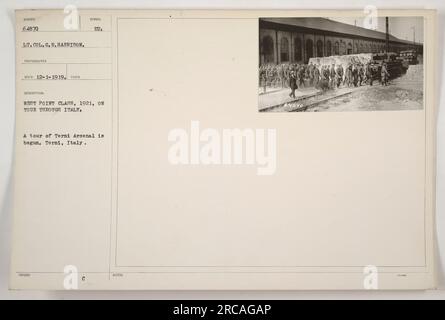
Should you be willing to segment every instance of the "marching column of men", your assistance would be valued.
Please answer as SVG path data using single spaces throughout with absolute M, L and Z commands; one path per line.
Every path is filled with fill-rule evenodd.
M 348 63 L 345 68 L 340 64 L 325 65 L 313 64 L 312 62 L 308 64 L 294 64 L 264 65 L 260 66 L 260 83 L 266 92 L 266 87 L 287 87 L 291 89 L 290 97 L 295 97 L 295 90 L 299 88 L 308 87 L 313 87 L 323 90 L 339 88 L 341 86 L 356 87 L 368 84 L 372 86 L 374 81 L 378 79 L 382 85 L 388 85 L 389 74 L 385 62 L 380 66 L 370 63 Z

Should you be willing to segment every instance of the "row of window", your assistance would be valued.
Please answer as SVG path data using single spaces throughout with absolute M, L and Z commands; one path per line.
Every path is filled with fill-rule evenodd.
M 323 40 L 318 40 L 315 47 L 316 53 L 315 57 L 321 57 L 325 56 L 349 54 L 353 54 L 353 48 L 351 43 L 345 44 L 347 43 L 336 41 L 333 46 L 330 40 L 326 40 L 326 53 L 323 52 Z M 270 63 L 274 62 L 274 43 L 271 36 L 268 35 L 262 38 L 262 53 L 265 63 Z M 383 51 L 386 45 L 382 44 L 362 44 L 355 43 L 355 52 L 374 52 Z M 285 62 L 290 61 L 290 46 L 288 38 L 282 36 L 280 43 L 280 61 Z M 293 42 L 294 50 L 294 61 L 302 61 L 303 59 L 302 42 L 300 38 L 295 38 Z M 307 39 L 305 43 L 306 57 L 306 61 L 309 58 L 314 56 L 314 48 L 312 39 Z

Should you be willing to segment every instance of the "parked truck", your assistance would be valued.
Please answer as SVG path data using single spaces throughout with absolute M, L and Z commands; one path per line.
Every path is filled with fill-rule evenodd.
M 417 53 L 415 49 L 412 49 L 410 50 L 401 51 L 400 54 L 400 58 L 404 60 L 408 65 L 413 65 L 418 64 L 418 58 Z

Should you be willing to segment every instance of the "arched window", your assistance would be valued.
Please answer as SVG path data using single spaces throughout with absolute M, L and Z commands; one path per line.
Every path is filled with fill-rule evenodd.
M 323 57 L 323 43 L 320 39 L 319 41 L 318 39 L 316 47 L 317 49 L 317 57 Z
M 300 38 L 294 38 L 294 60 L 297 61 L 301 61 L 302 59 L 302 42 Z
M 355 43 L 355 53 L 359 53 L 359 47 L 358 43 Z
M 364 47 L 362 42 L 360 45 L 360 53 L 363 53 L 364 51 Z
M 264 36 L 262 40 L 262 47 L 261 45 L 262 50 L 262 54 L 264 58 L 264 63 L 273 63 L 274 61 L 274 45 L 273 40 L 271 36 Z
M 332 54 L 332 45 L 330 40 L 329 39 L 326 43 L 326 54 L 327 56 L 331 56 Z
M 352 54 L 353 52 L 352 53 L 353 48 L 351 43 L 348 43 L 347 48 L 346 54 Z
M 289 61 L 289 42 L 287 38 L 286 37 L 282 37 L 284 38 L 281 38 L 280 49 L 280 61 L 285 62 Z
M 335 42 L 334 49 L 334 55 L 338 55 L 340 54 L 339 51 L 339 42 L 337 42 L 339 41 Z

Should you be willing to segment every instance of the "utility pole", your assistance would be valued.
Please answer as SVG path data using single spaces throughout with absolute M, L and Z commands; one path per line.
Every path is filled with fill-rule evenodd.
M 389 19 L 390 18 L 386 17 L 386 53 L 390 52 L 389 51 Z

